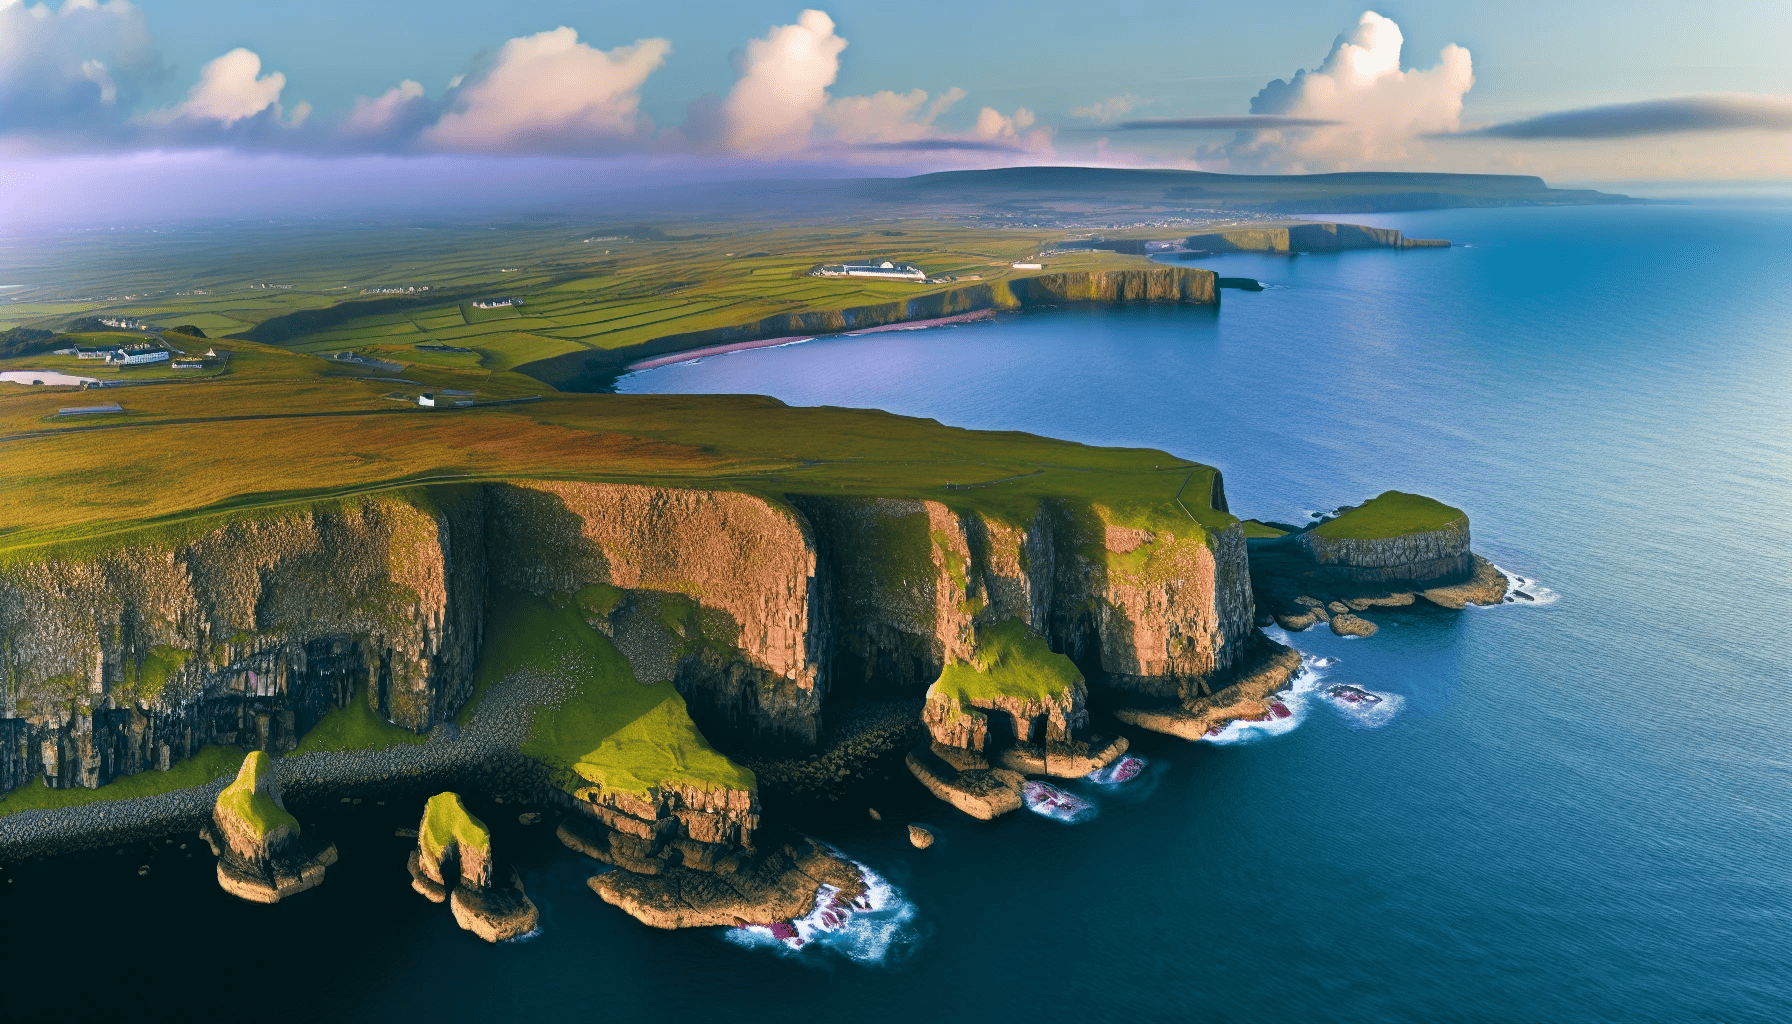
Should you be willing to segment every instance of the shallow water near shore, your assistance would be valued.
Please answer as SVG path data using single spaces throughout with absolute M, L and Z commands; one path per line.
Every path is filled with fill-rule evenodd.
M 341 807 L 322 817 L 344 853 L 324 887 L 274 908 L 243 905 L 217 890 L 208 855 L 114 851 L 0 872 L 5 1015 L 188 1016 L 214 1005 L 302 1019 L 1016 1020 L 1781 1020 L 1792 1018 L 1792 650 L 1781 627 L 1792 607 L 1792 210 L 1661 206 L 1471 211 L 1345 218 L 1467 244 L 1450 250 L 1219 258 L 1204 265 L 1271 285 L 1263 292 L 1225 291 L 1219 311 L 1160 308 L 1038 310 L 971 325 L 815 341 L 665 367 L 623 378 L 622 391 L 766 392 L 793 404 L 870 405 L 968 427 L 1027 430 L 1097 444 L 1152 446 L 1220 466 L 1236 514 L 1288 521 L 1393 488 L 1432 494 L 1470 512 L 1477 550 L 1559 598 L 1453 613 L 1419 607 L 1371 609 L 1377 636 L 1346 640 L 1316 629 L 1289 638 L 1314 661 L 1295 729 L 1225 745 L 1140 736 L 1147 773 L 1122 787 L 1064 783 L 1100 813 L 1073 827 L 1025 812 L 975 823 L 899 777 L 872 795 L 881 823 L 858 804 L 808 813 L 799 824 L 878 872 L 913 910 L 881 955 L 737 946 L 722 931 L 654 932 L 599 901 L 584 885 L 594 868 L 504 807 L 472 802 L 516 861 L 543 921 L 536 939 L 493 947 L 457 930 L 447 910 L 411 893 L 394 827 L 415 827 L 416 808 Z M 1320 691 L 1340 683 L 1398 700 L 1385 719 L 1367 723 L 1330 705 Z M 910 820 L 939 837 L 925 852 L 908 846 Z

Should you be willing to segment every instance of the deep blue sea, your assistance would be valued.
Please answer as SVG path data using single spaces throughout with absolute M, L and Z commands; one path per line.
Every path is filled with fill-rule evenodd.
M 1470 512 L 1476 549 L 1555 594 L 1554 603 L 1466 611 L 1381 610 L 1375 638 L 1293 635 L 1324 677 L 1397 697 L 1372 721 L 1297 694 L 1295 729 L 1223 745 L 1143 737 L 1149 776 L 1117 791 L 1083 787 L 1100 814 L 1074 827 L 1024 813 L 980 824 L 899 783 L 880 796 L 881 824 L 857 805 L 804 823 L 895 885 L 901 906 L 846 942 L 796 953 L 734 943 L 722 931 L 662 933 L 638 925 L 585 890 L 592 864 L 518 828 L 509 831 L 545 929 L 532 941 L 489 948 L 409 891 L 391 828 L 339 823 L 345 858 L 314 896 L 271 909 L 238 904 L 209 884 L 210 860 L 166 854 L 148 879 L 135 876 L 136 851 L 9 873 L 1 954 L 7 1002 L 124 1013 L 224 1011 L 335 1020 L 1122 1021 L 1781 1021 L 1792 1019 L 1792 235 L 1792 208 L 1693 206 L 1464 211 L 1349 218 L 1458 242 L 1449 250 L 1217 258 L 1206 265 L 1267 284 L 1261 293 L 1225 291 L 1220 310 L 1070 308 L 1005 315 L 993 323 L 825 340 L 662 368 L 623 379 L 622 391 L 764 392 L 794 404 L 874 406 L 969 427 L 1028 430 L 1092 443 L 1156 447 L 1222 467 L 1233 512 L 1288 521 L 1392 488 L 1429 493 Z M 941 841 L 927 852 L 909 848 L 901 823 L 930 823 Z

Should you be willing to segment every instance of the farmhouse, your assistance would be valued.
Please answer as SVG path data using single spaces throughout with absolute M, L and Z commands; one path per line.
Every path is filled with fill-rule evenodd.
M 506 297 L 502 298 L 491 298 L 476 300 L 472 303 L 474 308 L 486 310 L 512 307 L 522 305 L 521 301 L 513 298 Z
M 117 352 L 106 361 L 128 366 L 145 365 L 167 361 L 172 355 L 167 349 L 133 347 Z
M 819 266 L 810 272 L 811 276 L 830 277 L 855 277 L 922 282 L 926 279 L 925 273 L 912 264 L 882 260 L 861 260 L 853 262 Z

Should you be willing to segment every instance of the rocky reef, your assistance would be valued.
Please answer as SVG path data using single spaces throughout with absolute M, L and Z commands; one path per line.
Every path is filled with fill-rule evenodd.
M 447 901 L 458 925 L 491 943 L 526 935 L 537 927 L 539 916 L 536 906 L 527 898 L 521 880 L 513 868 L 500 868 L 495 864 L 491 835 L 484 823 L 467 811 L 458 793 L 443 792 L 428 799 L 418 831 L 418 847 L 410 853 L 408 864 L 413 889 L 436 903 Z
M 1469 603 L 1496 605 L 1506 596 L 1506 580 L 1491 563 L 1470 551 L 1470 523 L 1464 512 L 1422 496 L 1389 491 L 1359 506 L 1342 508 L 1310 527 L 1249 539 L 1252 581 L 1259 618 L 1299 632 L 1323 620 L 1339 635 L 1368 636 L 1377 631 L 1374 623 L 1358 614 L 1373 608 L 1408 606 L 1419 600 L 1457 610 Z
M 221 888 L 245 900 L 270 904 L 322 884 L 326 868 L 337 861 L 336 846 L 303 835 L 298 821 L 286 811 L 269 756 L 257 750 L 246 757 L 235 781 L 225 788 L 216 799 L 212 821 L 203 833 L 218 859 L 217 874 Z

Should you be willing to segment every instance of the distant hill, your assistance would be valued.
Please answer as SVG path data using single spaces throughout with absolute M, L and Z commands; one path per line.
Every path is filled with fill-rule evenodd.
M 1268 213 L 1319 213 L 1386 212 L 1442 208 L 1635 203 L 1632 197 L 1590 190 L 1554 189 L 1537 176 L 1433 173 L 1366 172 L 1302 175 L 1235 175 L 1196 171 L 1039 166 L 931 173 L 907 178 L 862 180 L 853 189 L 862 199 L 897 203 L 945 200 L 996 202 L 1004 201 L 1141 202 L 1146 204 L 1235 209 Z

